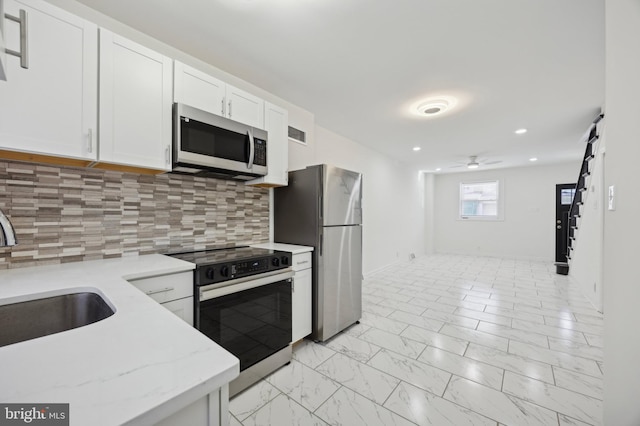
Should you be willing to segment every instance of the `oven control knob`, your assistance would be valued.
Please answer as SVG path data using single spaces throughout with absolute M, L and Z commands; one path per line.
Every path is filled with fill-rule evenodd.
M 280 261 L 279 258 L 275 257 L 273 258 L 272 259 L 272 264 L 275 268 L 276 267 L 280 265 Z
M 213 280 L 215 275 L 214 272 L 214 268 L 207 268 L 205 275 L 209 280 Z
M 229 270 L 228 266 L 222 266 L 220 270 L 221 275 L 224 277 L 228 277 L 229 275 Z
M 289 258 L 286 256 L 282 256 L 281 260 L 281 264 L 284 265 L 288 265 L 289 263 Z

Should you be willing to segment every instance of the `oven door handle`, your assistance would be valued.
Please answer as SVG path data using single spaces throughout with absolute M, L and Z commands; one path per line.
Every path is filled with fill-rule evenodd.
M 261 277 L 252 276 L 229 281 L 225 283 L 212 285 L 203 287 L 199 289 L 199 300 L 200 302 L 219 297 L 262 286 L 289 279 L 293 277 L 294 271 L 290 270 L 282 274 L 280 270 L 278 273 L 265 276 L 261 274 Z

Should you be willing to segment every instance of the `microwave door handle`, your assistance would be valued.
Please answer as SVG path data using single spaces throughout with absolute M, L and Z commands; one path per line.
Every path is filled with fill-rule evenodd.
M 247 166 L 248 169 L 252 169 L 254 161 L 255 150 L 254 139 L 251 128 L 247 132 L 248 136 L 250 149 L 249 152 L 249 158 Z

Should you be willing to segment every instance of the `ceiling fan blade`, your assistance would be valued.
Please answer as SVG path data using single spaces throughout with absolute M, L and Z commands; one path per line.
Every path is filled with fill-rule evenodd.
M 461 164 L 459 165 L 450 166 L 447 168 L 458 168 L 466 166 L 464 165 L 466 164 Z
M 502 162 L 502 160 L 496 160 L 492 161 L 482 163 L 485 165 L 488 165 L 497 164 Z

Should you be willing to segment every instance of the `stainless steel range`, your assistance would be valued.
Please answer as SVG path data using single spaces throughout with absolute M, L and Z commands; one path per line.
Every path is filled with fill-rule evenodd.
M 291 360 L 292 316 L 292 282 L 291 253 L 250 247 L 233 248 L 173 254 L 169 255 L 195 264 L 194 278 L 195 314 L 194 323 L 196 328 L 240 359 L 240 375 L 229 386 L 230 397 L 235 395 Z

